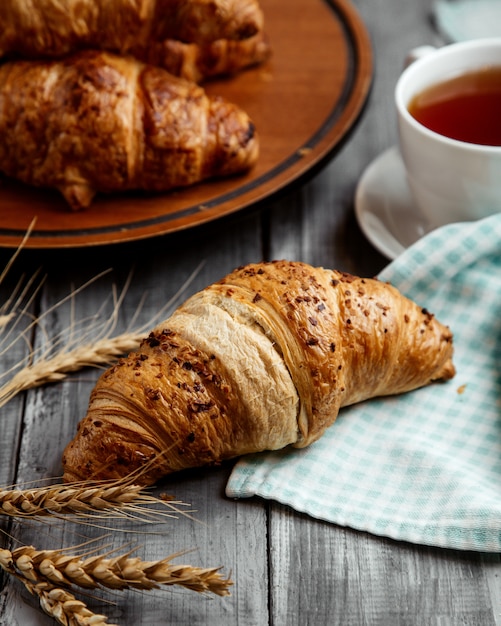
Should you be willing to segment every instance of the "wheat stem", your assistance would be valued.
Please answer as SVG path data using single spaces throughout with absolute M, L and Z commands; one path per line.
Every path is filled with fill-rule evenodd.
M 2 283 L 16 259 L 19 255 L 21 251 L 24 247 L 30 236 L 35 226 L 37 218 L 35 216 L 31 222 L 20 243 L 7 263 L 3 270 L 0 274 L 0 284 Z

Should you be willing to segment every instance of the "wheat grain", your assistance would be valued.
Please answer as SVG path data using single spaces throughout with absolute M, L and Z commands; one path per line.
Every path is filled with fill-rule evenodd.
M 79 600 L 71 593 L 67 590 L 56 587 L 44 582 L 33 584 L 28 581 L 23 581 L 24 585 L 32 595 L 38 596 L 41 608 L 50 616 L 55 619 L 64 626 L 116 626 L 108 623 L 106 616 L 92 612 L 83 601 Z
M 176 565 L 171 562 L 171 557 L 155 561 L 145 561 L 138 557 L 133 557 L 127 554 L 109 558 L 102 555 L 97 555 L 83 558 L 57 550 L 38 550 L 31 546 L 22 546 L 12 551 L 0 550 L 0 565 L 5 568 L 3 564 L 9 562 L 13 571 L 20 577 L 33 583 L 44 582 L 63 587 L 77 586 L 87 589 L 106 588 L 115 590 L 134 589 L 147 590 L 176 585 L 201 593 L 209 592 L 221 596 L 229 595 L 230 579 L 223 578 L 219 568 L 203 568 L 186 565 Z
M 13 319 L 14 315 L 13 313 L 8 313 L 6 314 L 0 314 L 0 329 L 5 326 Z

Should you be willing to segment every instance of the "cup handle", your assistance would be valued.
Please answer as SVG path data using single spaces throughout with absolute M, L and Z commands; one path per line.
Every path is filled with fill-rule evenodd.
M 404 63 L 404 69 L 411 65 L 415 61 L 426 56 L 431 53 L 435 52 L 438 49 L 434 46 L 430 45 L 423 45 L 417 47 L 410 50 L 405 58 Z

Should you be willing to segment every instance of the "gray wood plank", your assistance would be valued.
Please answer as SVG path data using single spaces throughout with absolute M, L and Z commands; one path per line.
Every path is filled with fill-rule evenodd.
M 275 550 L 271 554 L 271 588 L 273 592 L 273 623 L 278 626 L 306 624 L 340 624 L 348 626 L 370 625 L 445 624 L 491 625 L 496 623 L 484 555 L 442 550 L 397 542 L 318 521 L 314 522 L 284 507 L 277 505 L 272 507 L 270 533 Z M 490 556 L 490 567 L 498 567 L 498 557 Z

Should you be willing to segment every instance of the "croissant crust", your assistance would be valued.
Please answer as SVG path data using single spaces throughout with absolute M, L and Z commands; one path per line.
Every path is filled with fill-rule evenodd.
M 278 262 L 247 265 L 191 297 L 143 341 L 140 348 L 102 374 L 92 393 L 86 417 L 81 421 L 76 437 L 67 446 L 63 459 L 66 480 L 89 478 L 114 478 L 141 469 L 141 480 L 148 484 L 167 474 L 186 468 L 215 463 L 243 454 L 289 446 L 304 447 L 316 440 L 334 423 L 340 408 L 373 397 L 406 392 L 440 379 L 446 380 L 454 376 L 452 333 L 429 312 L 408 299 L 387 283 L 294 262 Z
M 0 5 L 0 57 L 14 54 L 29 58 L 62 56 L 85 48 L 103 49 L 120 53 L 129 53 L 134 47 L 144 47 L 168 39 L 175 39 L 186 42 L 206 43 L 221 39 L 241 40 L 254 35 L 262 29 L 263 21 L 262 12 L 256 0 L 64 0 L 1 0 Z
M 200 86 L 173 76 L 162 69 L 141 63 L 133 58 L 117 56 L 106 52 L 85 51 L 58 61 L 11 61 L 0 66 L 0 169 L 6 174 L 31 185 L 59 188 L 73 210 L 88 207 L 96 192 L 116 192 L 134 189 L 164 191 L 193 184 L 212 177 L 221 177 L 246 172 L 255 164 L 258 156 L 258 140 L 254 125 L 247 114 L 237 106 L 221 98 L 208 96 Z

